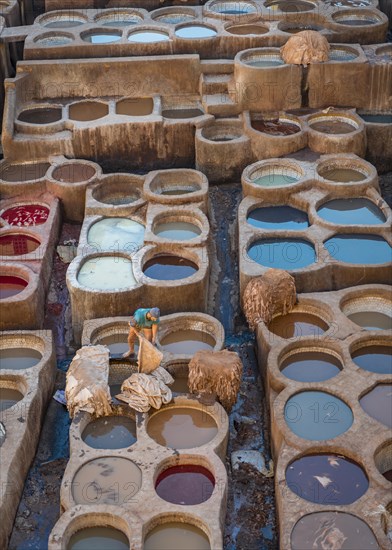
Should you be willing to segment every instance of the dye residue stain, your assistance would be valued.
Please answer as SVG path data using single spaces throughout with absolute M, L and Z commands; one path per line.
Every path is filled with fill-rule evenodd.
M 209 470 L 201 466 L 195 465 L 182 465 L 169 468 L 161 473 L 158 477 L 155 488 L 158 495 L 164 500 L 173 504 L 188 505 L 195 505 L 200 504 L 208 500 L 211 496 L 214 489 L 215 483 L 214 477 Z
M 195 409 L 188 407 L 174 407 L 172 408 L 162 409 L 157 413 L 153 414 L 150 418 L 147 425 L 147 431 L 150 437 L 155 440 L 158 444 L 172 448 L 179 449 L 184 449 L 198 447 L 204 445 L 213 439 L 218 432 L 218 428 L 214 418 L 203 410 Z
M 307 440 L 321 441 L 325 440 L 332 439 L 346 432 L 351 426 L 353 422 L 353 414 L 350 408 L 340 399 L 328 393 L 317 391 L 304 391 L 296 394 L 287 401 L 284 412 L 285 421 L 294 434 Z
M 130 447 L 136 442 L 136 425 L 134 420 L 128 417 L 122 416 L 108 416 L 92 421 L 87 425 L 82 434 L 83 441 L 89 446 L 96 449 L 118 449 Z
M 336 235 L 323 243 L 325 247 L 333 259 L 341 262 L 354 264 L 377 265 L 387 263 L 392 261 L 392 249 L 388 242 L 381 237 L 374 235 L 365 235 L 344 234 Z
M 375 345 L 361 348 L 352 353 L 352 358 L 355 364 L 361 368 L 368 371 L 380 374 L 387 374 L 392 375 L 392 346 Z
M 67 550 L 130 550 L 129 541 L 125 534 L 118 530 L 110 527 L 97 527 L 84 528 L 72 535 L 68 543 Z
M 287 206 L 275 206 L 271 207 L 267 207 L 257 208 L 251 211 L 247 216 L 247 222 L 251 225 L 255 227 L 269 229 L 278 229 L 297 230 L 306 229 L 309 225 L 307 214 L 300 210 Z
M 298 239 L 283 239 L 264 239 L 255 241 L 248 249 L 248 256 L 255 262 L 263 266 L 291 271 L 303 268 L 312 264 L 316 261 L 316 255 L 315 250 L 312 244 L 304 240 Z
M 323 550 L 326 548 L 347 549 L 379 550 L 379 546 L 373 533 L 366 523 L 355 516 L 344 512 L 317 512 L 302 517 L 296 524 L 292 532 L 291 539 L 291 546 L 292 550 Z
M 30 368 L 38 364 L 42 358 L 41 353 L 33 349 L 29 348 L 7 348 L 1 349 L 0 356 L 0 370 L 8 369 L 13 370 L 21 370 L 25 369 Z
M 340 225 L 375 225 L 384 223 L 386 219 L 382 211 L 371 201 L 367 199 L 357 198 L 351 199 L 337 199 L 329 201 L 321 206 L 317 212 L 320 217 L 325 220 Z
M 326 380 L 331 378 L 339 373 L 343 367 L 340 361 L 334 356 L 330 354 L 314 351 L 307 351 L 292 354 L 284 360 L 280 366 L 281 371 L 287 378 L 302 382 L 317 382 Z
M 170 333 L 161 340 L 161 345 L 164 351 L 176 354 L 181 354 L 192 355 L 198 351 L 203 350 L 212 350 L 215 346 L 215 342 L 214 338 L 205 332 L 190 329 L 188 330 L 179 330 Z
M 211 548 L 207 535 L 198 528 L 190 524 L 179 522 L 167 522 L 156 527 L 147 534 L 145 539 L 143 549 L 148 550 L 210 550 Z
M 276 335 L 287 339 L 305 336 L 317 337 L 321 335 L 330 328 L 328 324 L 318 316 L 307 313 L 297 312 L 292 312 L 285 315 L 281 315 L 274 318 L 267 328 Z
M 363 396 L 360 400 L 360 404 L 368 415 L 390 428 L 392 428 L 392 384 L 379 384 L 372 390 Z
M 305 500 L 326 506 L 345 505 L 353 503 L 361 497 L 367 490 L 369 482 L 364 470 L 355 462 L 342 456 L 334 454 L 315 454 L 302 457 L 292 462 L 286 469 L 286 480 L 289 488 L 297 495 Z

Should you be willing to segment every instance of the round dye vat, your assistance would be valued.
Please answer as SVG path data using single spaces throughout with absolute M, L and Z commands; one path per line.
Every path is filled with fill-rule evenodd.
M 331 6 L 336 7 L 347 7 L 360 8 L 365 7 L 365 8 L 370 6 L 370 0 L 331 0 L 328 2 Z
M 82 25 L 87 21 L 80 17 L 74 16 L 67 18 L 60 15 L 56 15 L 55 17 L 49 19 L 42 22 L 41 24 L 47 28 L 70 28 Z
M 297 312 L 292 312 L 285 315 L 280 315 L 274 318 L 268 326 L 269 331 L 285 339 L 296 338 L 304 336 L 308 336 L 317 337 L 321 335 L 330 328 L 328 325 L 321 317 L 307 313 Z
M 27 286 L 28 282 L 23 279 L 18 277 L 10 276 L 0 275 L 0 299 L 9 298 L 18 294 L 24 290 Z
M 99 202 L 116 206 L 117 205 L 125 205 L 137 201 L 140 197 L 133 194 L 121 193 L 116 193 L 114 190 L 112 194 L 108 194 L 96 200 L 100 201 Z
M 29 204 L 27 205 L 23 205 L 7 209 L 1 214 L 1 218 L 5 220 L 10 226 L 32 226 L 44 224 L 47 221 L 49 213 L 49 208 L 41 205 Z
M 15 256 L 28 254 L 36 250 L 40 246 L 40 242 L 36 239 L 28 235 L 22 234 L 9 234 L 0 236 L 0 256 Z
M 25 369 L 30 368 L 38 364 L 42 358 L 42 354 L 36 350 L 29 348 L 6 348 L 0 350 L 0 370 L 10 369 L 11 370 L 21 370 Z
M 369 485 L 368 479 L 364 471 L 357 463 L 342 456 L 334 454 L 316 454 L 302 457 L 292 462 L 286 469 L 286 481 L 290 489 L 298 496 L 308 501 L 318 504 L 335 506 L 351 504 L 357 500 L 366 492 Z
M 392 318 L 387 314 L 375 311 L 364 311 L 362 312 L 357 312 L 346 315 L 350 320 L 359 326 L 367 330 L 390 330 L 392 327 Z
M 266 7 L 272 10 L 277 11 L 281 11 L 286 13 L 293 12 L 302 12 L 312 10 L 315 8 L 315 4 L 308 2 L 304 0 L 275 0 L 275 1 L 265 4 Z
M 97 247 L 99 249 L 116 250 L 132 253 L 137 251 L 143 246 L 145 229 L 143 225 L 131 219 L 123 218 L 114 218 L 105 218 L 93 224 L 88 231 L 87 239 L 88 243 Z
M 309 225 L 307 214 L 300 210 L 287 206 L 274 206 L 272 207 L 267 207 L 257 208 L 251 211 L 247 216 L 247 222 L 254 227 L 270 229 L 276 229 L 299 230 L 306 229 Z
M 89 528 L 85 528 L 72 535 L 67 546 L 67 550 L 129 550 L 129 541 L 125 534 L 115 528 L 109 527 L 91 527 Z
M 238 1 L 240 2 L 227 1 L 221 2 L 213 4 L 210 8 L 212 12 L 218 13 L 222 15 L 244 15 L 256 12 L 257 8 L 253 5 L 249 3 Z
M 307 440 L 321 441 L 325 440 L 332 439 L 346 432 L 351 426 L 353 422 L 353 414 L 350 408 L 340 399 L 328 393 L 317 391 L 304 391 L 293 396 L 286 402 L 284 413 L 285 421 L 294 434 Z
M 356 182 L 366 180 L 367 176 L 361 172 L 357 170 L 346 168 L 335 168 L 323 170 L 319 172 L 320 176 L 330 181 L 345 183 L 348 182 Z
M 162 238 L 174 240 L 186 241 L 198 237 L 201 233 L 200 228 L 195 225 L 191 223 L 185 222 L 170 222 L 166 223 L 161 223 L 156 226 L 154 230 L 154 234 Z
M 200 187 L 196 185 L 183 185 L 179 184 L 181 185 L 177 185 L 174 187 L 166 187 L 156 191 L 156 193 L 162 195 L 167 196 L 171 196 L 182 195 L 191 193 L 198 192 L 200 191 Z
M 45 36 L 41 38 L 38 38 L 33 41 L 37 44 L 39 44 L 45 46 L 60 46 L 69 44 L 73 41 L 73 37 L 72 37 L 68 35 L 62 35 L 57 33 L 49 36 Z
M 93 44 L 104 44 L 117 42 L 117 41 L 121 40 L 121 34 L 107 33 L 101 33 L 98 32 L 94 33 L 90 33 L 83 36 L 82 37 L 83 41 L 89 42 Z
M 392 249 L 388 242 L 381 237 L 377 236 L 363 235 L 337 235 L 325 241 L 324 245 L 328 252 L 334 259 L 345 263 L 375 265 L 391 262 L 392 258 Z
M 318 215 L 323 219 L 330 222 L 341 225 L 376 225 L 384 223 L 386 219 L 382 211 L 370 200 L 361 198 L 355 198 L 351 199 L 337 199 L 326 202 L 317 210 Z
M 217 31 L 211 28 L 201 25 L 191 25 L 175 30 L 175 35 L 180 38 L 189 39 L 195 39 L 210 38 L 216 36 Z
M 116 13 L 112 13 L 107 15 L 104 14 L 95 19 L 95 22 L 104 27 L 121 27 L 138 24 L 142 22 L 143 18 L 139 15 L 121 12 Z
M 309 30 L 314 31 L 318 31 L 318 32 L 323 30 L 323 27 L 315 25 L 304 25 L 292 27 L 293 26 L 288 26 L 284 25 L 281 29 L 283 31 L 287 33 L 293 34 L 297 34 L 297 33 Z
M 253 58 L 244 62 L 248 66 L 259 68 L 269 68 L 276 67 L 284 65 L 284 61 L 277 56 L 271 56 L 261 56 Z
M 92 101 L 80 101 L 69 106 L 69 118 L 72 120 L 84 122 L 88 121 L 95 120 L 102 118 L 107 115 L 108 115 L 109 111 L 108 105 L 104 103 Z M 84 165 L 84 168 L 86 171 L 86 165 Z M 93 169 L 90 165 L 88 168 Z M 83 165 L 79 165 L 79 167 L 83 166 Z
M 119 355 L 129 351 L 129 347 L 127 341 L 128 333 L 120 334 L 115 334 L 101 338 L 100 338 L 98 343 L 101 345 L 104 345 L 108 347 L 111 356 L 115 355 Z
M 146 116 L 152 114 L 154 107 L 154 101 L 152 97 L 145 97 L 143 98 L 134 98 L 121 100 L 116 103 L 116 114 L 130 116 Z
M 344 48 L 335 47 L 331 47 L 329 53 L 329 60 L 332 61 L 341 61 L 339 62 L 347 61 L 351 61 L 357 58 L 358 57 L 358 53 L 349 50 Z
M 312 264 L 316 261 L 316 255 L 315 250 L 312 244 L 304 240 L 298 239 L 263 239 L 255 241 L 248 249 L 248 255 L 250 259 L 263 266 L 287 270 L 294 270 L 303 268 Z
M 347 513 L 330 511 L 313 513 L 302 517 L 295 525 L 291 535 L 291 550 L 322 550 L 328 548 L 334 548 L 344 550 L 379 550 L 380 548 L 373 533 L 366 523 L 355 516 Z
M 128 288 L 137 286 L 137 282 L 134 276 L 132 265 L 132 261 L 126 258 L 118 256 L 99 256 L 86 261 L 80 269 L 77 275 L 77 279 L 80 284 L 88 288 L 100 290 L 111 290 Z
M 343 13 L 343 15 L 339 15 L 333 18 L 335 22 L 342 25 L 353 26 L 367 26 L 374 25 L 381 22 L 380 20 L 363 15 L 355 15 L 353 14 L 345 16 Z
M 201 446 L 206 444 L 212 440 L 218 432 L 218 428 L 214 418 L 203 410 L 189 407 L 172 407 L 170 408 L 163 408 L 158 412 L 152 415 L 148 421 L 147 427 L 147 431 L 150 437 L 160 445 L 176 449 L 187 449 Z
M 170 333 L 161 340 L 160 343 L 163 350 L 171 353 L 180 354 L 192 355 L 201 350 L 212 350 L 215 346 L 216 342 L 212 336 L 206 332 L 190 329 L 188 330 L 178 330 Z
M 59 108 L 41 108 L 37 109 L 29 109 L 21 112 L 18 116 L 17 120 L 23 122 L 31 124 L 36 124 L 43 125 L 53 123 L 59 121 L 62 117 L 62 110 Z
M 315 119 L 315 122 L 311 121 L 310 124 L 311 129 L 322 133 L 338 135 L 339 134 L 347 134 L 355 131 L 358 129 L 355 125 L 345 121 L 330 117 L 323 119 L 320 116 L 320 119 Z
M 98 505 L 102 504 L 115 505 L 122 505 L 132 502 L 133 497 L 139 492 L 142 482 L 142 473 L 139 467 L 133 462 L 125 458 L 115 457 L 100 457 L 84 464 L 77 472 L 72 481 L 72 495 L 76 504 Z
M 385 124 L 392 124 L 392 114 L 360 114 L 359 116 L 365 121 L 370 123 Z
M 361 406 L 368 415 L 390 428 L 392 428 L 392 384 L 379 384 L 372 390 L 363 396 L 359 401 Z
M 10 408 L 23 399 L 24 395 L 20 392 L 14 389 L 4 387 L 0 387 L 0 413 Z
M 153 31 L 141 31 L 132 33 L 128 37 L 128 41 L 138 43 L 150 43 L 166 41 L 170 40 L 170 36 L 163 32 Z
M 356 365 L 365 370 L 370 372 L 374 372 L 380 374 L 387 374 L 392 375 L 392 350 L 391 346 L 381 345 L 374 345 L 360 348 L 352 353 L 352 359 Z
M 292 123 L 280 121 L 279 120 L 275 121 L 253 120 L 251 122 L 252 128 L 259 132 L 264 133 L 268 135 L 279 136 L 285 136 L 292 135 L 297 133 L 302 129 L 297 125 Z
M 280 370 L 287 378 L 302 382 L 317 382 L 327 380 L 337 375 L 342 370 L 343 366 L 338 358 L 330 354 L 314 351 L 299 351 L 284 359 L 280 366 Z
M 61 182 L 70 183 L 75 183 L 87 181 L 91 179 L 96 173 L 96 169 L 89 165 L 80 163 L 69 163 L 59 167 L 54 170 L 52 175 L 54 179 Z
M 238 35 L 262 35 L 268 33 L 269 29 L 260 25 L 254 24 L 256 25 L 247 24 L 249 25 L 233 25 L 224 29 L 231 34 Z
M 136 442 L 136 424 L 134 420 L 128 417 L 122 416 L 106 416 L 93 421 L 87 425 L 82 434 L 83 441 L 89 446 L 96 449 L 118 449 L 130 447 Z
M 42 178 L 46 173 L 48 169 L 51 165 L 48 163 L 31 163 L 29 164 L 10 164 L 1 166 L 0 171 L 0 178 L 5 181 L 10 182 L 33 181 Z
M 170 119 L 180 119 L 195 118 L 204 115 L 204 113 L 201 109 L 195 108 L 191 108 L 185 109 L 166 109 L 162 111 L 162 117 Z
M 169 24 L 178 24 L 188 22 L 193 20 L 197 17 L 194 15 L 182 13 L 169 13 L 167 14 L 161 15 L 157 17 L 154 17 L 154 20 L 162 23 Z
M 165 255 L 155 256 L 144 265 L 143 270 L 144 274 L 148 277 L 157 280 L 178 280 L 188 278 L 198 271 L 198 266 L 188 259 L 173 255 Z
M 157 526 L 148 533 L 144 541 L 143 550 L 183 550 L 187 549 L 192 550 L 210 550 L 211 548 L 207 535 L 200 529 L 192 525 L 181 522 L 169 522 Z
M 209 470 L 201 466 L 195 465 L 181 465 L 168 468 L 159 475 L 157 479 L 155 489 L 159 497 L 168 502 L 183 505 L 195 505 L 200 504 L 208 500 L 212 495 L 215 485 L 215 481 L 214 477 Z

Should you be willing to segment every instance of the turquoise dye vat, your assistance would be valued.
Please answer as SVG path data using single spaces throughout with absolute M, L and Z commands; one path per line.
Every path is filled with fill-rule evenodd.
M 387 374 L 392 375 L 392 347 L 384 345 L 374 345 L 361 348 L 352 353 L 352 359 L 357 366 L 367 371 L 374 372 L 380 374 Z
M 270 173 L 263 175 L 252 180 L 252 183 L 266 187 L 277 186 L 284 186 L 296 182 L 299 178 L 280 173 Z
M 360 114 L 359 116 L 365 121 L 370 123 L 387 124 L 392 124 L 392 114 Z
M 257 208 L 248 213 L 247 222 L 251 225 L 255 227 L 271 229 L 278 229 L 297 230 L 306 229 L 309 225 L 307 214 L 300 210 L 287 206 L 276 206 L 272 207 L 267 207 Z
M 254 242 L 248 249 L 248 256 L 257 263 L 264 266 L 292 271 L 293 270 L 300 269 L 312 264 L 316 261 L 316 255 L 315 250 L 312 244 L 304 240 L 298 239 L 262 239 Z
M 376 265 L 388 263 L 392 261 L 392 247 L 381 237 L 373 235 L 358 235 L 348 234 L 346 235 L 336 235 L 324 242 L 324 245 L 333 259 L 346 263 Z
M 320 217 L 325 220 L 340 225 L 356 225 L 360 224 L 367 225 L 375 225 L 384 223 L 386 219 L 382 211 L 370 200 L 361 198 L 355 198 L 353 199 L 338 199 L 329 201 L 321 206 L 317 212 Z
M 208 38 L 216 36 L 217 32 L 215 30 L 205 26 L 199 25 L 191 25 L 179 29 L 175 31 L 175 35 L 180 38 L 191 39 L 195 39 Z
M 293 396 L 287 401 L 284 411 L 284 417 L 287 424 L 294 434 L 307 440 L 322 441 L 335 438 L 348 430 L 351 426 L 353 422 L 353 414 L 350 408 L 340 399 L 328 393 L 317 391 L 303 391 Z
M 343 367 L 340 361 L 333 355 L 325 353 L 309 351 L 300 351 L 291 355 L 285 359 L 280 366 L 281 371 L 287 378 L 302 382 L 317 382 L 326 380 L 331 378 L 339 373 Z

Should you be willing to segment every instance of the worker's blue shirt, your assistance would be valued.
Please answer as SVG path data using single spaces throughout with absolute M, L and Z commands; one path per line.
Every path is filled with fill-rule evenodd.
M 135 312 L 133 316 L 135 322 L 138 327 L 143 329 L 146 328 L 152 328 L 153 325 L 159 323 L 159 320 L 154 321 L 147 319 L 147 315 L 150 311 L 151 308 L 140 308 L 135 311 Z

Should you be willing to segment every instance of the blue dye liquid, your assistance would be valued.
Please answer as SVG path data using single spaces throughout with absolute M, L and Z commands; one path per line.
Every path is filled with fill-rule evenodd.
M 392 250 L 390 245 L 382 238 L 378 236 L 360 235 L 337 235 L 325 241 L 324 245 L 333 259 L 343 262 L 354 264 L 361 264 L 376 265 L 386 263 L 392 261 Z
M 360 224 L 367 225 L 375 225 L 386 222 L 386 218 L 382 212 L 374 203 L 369 200 L 360 198 L 356 198 L 352 199 L 339 199 L 330 201 L 321 206 L 318 211 L 318 215 L 325 220 L 342 225 L 356 225 Z
M 279 206 L 275 207 L 265 207 L 252 210 L 248 215 L 247 220 L 249 224 L 255 227 L 271 229 L 280 229 L 297 230 L 306 229 L 309 225 L 307 214 L 304 212 L 294 208 L 286 206 Z
M 290 270 L 300 269 L 309 265 L 316 261 L 316 255 L 315 250 L 312 244 L 300 239 L 262 239 L 254 242 L 248 249 L 248 256 L 257 263 L 266 267 Z

